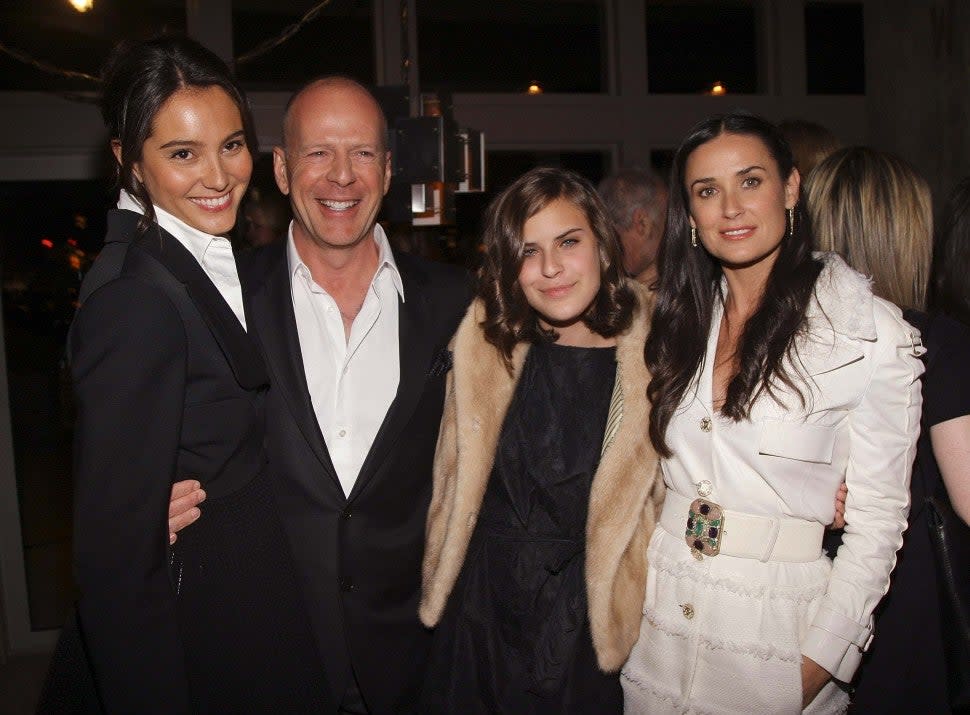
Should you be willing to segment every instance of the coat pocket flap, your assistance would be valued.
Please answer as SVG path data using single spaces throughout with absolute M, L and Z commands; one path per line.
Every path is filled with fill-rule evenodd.
M 799 347 L 798 352 L 798 358 L 804 371 L 810 376 L 816 376 L 828 373 L 863 359 L 864 355 L 860 347 L 849 342 L 836 338 L 833 342 L 811 341 Z
M 770 421 L 762 424 L 759 442 L 759 454 L 782 457 L 809 462 L 831 464 L 836 434 L 835 428 L 824 425 Z

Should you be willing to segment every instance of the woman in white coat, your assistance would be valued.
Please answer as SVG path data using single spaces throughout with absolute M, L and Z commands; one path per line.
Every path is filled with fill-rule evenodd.
M 920 418 L 920 339 L 894 305 L 873 296 L 868 281 L 832 254 L 814 255 L 800 205 L 800 179 L 787 144 L 771 122 L 741 112 L 707 119 L 692 130 L 675 156 L 655 315 L 645 354 L 651 375 L 651 439 L 661 456 L 667 498 L 648 552 L 649 571 L 640 638 L 622 673 L 626 711 L 630 713 L 781 713 L 844 711 L 849 700 L 842 683 L 850 680 L 871 637 L 871 613 L 886 590 L 908 511 L 908 485 Z M 848 485 L 844 544 L 833 561 L 821 554 L 822 527 L 833 520 L 832 493 L 844 479 Z

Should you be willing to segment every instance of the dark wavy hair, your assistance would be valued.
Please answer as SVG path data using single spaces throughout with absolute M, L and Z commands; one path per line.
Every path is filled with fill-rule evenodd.
M 970 176 L 960 180 L 949 197 L 942 213 L 937 240 L 934 273 L 934 308 L 970 326 L 970 288 L 967 278 L 970 273 Z
M 656 450 L 664 456 L 672 455 L 665 438 L 667 426 L 704 360 L 715 301 L 722 300 L 720 285 L 723 268 L 702 246 L 691 247 L 689 197 L 684 174 L 689 156 L 700 146 L 725 133 L 757 137 L 765 145 L 775 162 L 783 182 L 795 169 L 791 150 L 776 125 L 758 116 L 740 111 L 708 118 L 693 127 L 676 152 L 671 173 L 667 225 L 659 254 L 659 284 L 651 330 L 645 349 L 645 360 L 652 375 L 647 394 L 651 401 L 650 438 Z M 793 235 L 784 236 L 759 305 L 745 324 L 738 343 L 739 372 L 730 380 L 721 413 L 738 422 L 748 417 L 751 403 L 763 392 L 773 396 L 772 385 L 780 383 L 793 389 L 805 401 L 795 377 L 786 371 L 782 360 L 794 352 L 795 339 L 803 329 L 806 310 L 823 264 L 812 257 L 812 240 L 808 219 L 800 201 L 796 204 Z
M 134 165 L 141 160 L 144 143 L 153 131 L 154 118 L 165 102 L 180 89 L 191 87 L 205 88 L 215 86 L 224 90 L 240 111 L 248 151 L 255 157 L 257 150 L 257 138 L 244 91 L 236 82 L 226 64 L 213 53 L 194 40 L 178 34 L 164 34 L 140 41 L 125 41 L 116 46 L 102 69 L 101 112 L 111 140 L 120 144 L 122 161 L 115 164 L 117 186 L 129 192 L 143 208 L 144 214 L 138 228 L 143 232 L 154 222 L 155 216 L 151 198 L 134 174 Z
M 484 301 L 486 317 L 482 325 L 486 339 L 500 351 L 510 372 L 512 351 L 518 342 L 554 341 L 558 336 L 554 330 L 546 330 L 540 325 L 536 311 L 529 304 L 518 282 L 523 259 L 523 229 L 527 221 L 557 199 L 565 199 L 583 212 L 597 240 L 601 272 L 601 286 L 588 311 L 582 318 L 585 325 L 602 337 L 616 336 L 630 325 L 635 305 L 635 296 L 622 274 L 622 251 L 617 233 L 595 188 L 584 178 L 570 170 L 540 167 L 527 172 L 494 199 L 486 211 L 483 226 L 484 260 L 478 274 L 478 296 Z

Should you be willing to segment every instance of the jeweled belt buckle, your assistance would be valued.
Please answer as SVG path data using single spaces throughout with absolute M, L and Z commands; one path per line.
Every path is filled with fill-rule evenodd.
M 713 556 L 719 554 L 724 525 L 724 517 L 722 507 L 715 503 L 699 497 L 690 504 L 685 533 L 685 540 L 695 559 L 701 560 L 704 555 Z

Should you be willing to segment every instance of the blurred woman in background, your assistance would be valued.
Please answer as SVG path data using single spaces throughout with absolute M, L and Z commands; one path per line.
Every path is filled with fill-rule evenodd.
M 876 611 L 875 639 L 863 662 L 853 702 L 856 711 L 878 713 L 949 712 L 944 639 L 945 624 L 941 623 L 941 586 L 931 542 L 932 507 L 926 503 L 929 497 L 948 499 L 965 523 L 970 519 L 970 330 L 944 315 L 925 313 L 932 243 L 932 205 L 928 183 L 899 157 L 864 147 L 841 148 L 819 164 L 808 179 L 807 202 L 820 249 L 840 253 L 853 268 L 871 277 L 874 294 L 903 308 L 905 319 L 921 331 L 927 368 L 922 380 L 923 407 L 921 429 L 911 487 L 911 506 L 905 538 L 888 594 Z M 970 585 L 970 561 L 956 566 L 955 576 Z M 953 227 L 965 219 L 957 214 L 952 220 Z M 970 529 L 963 538 L 970 549 Z

